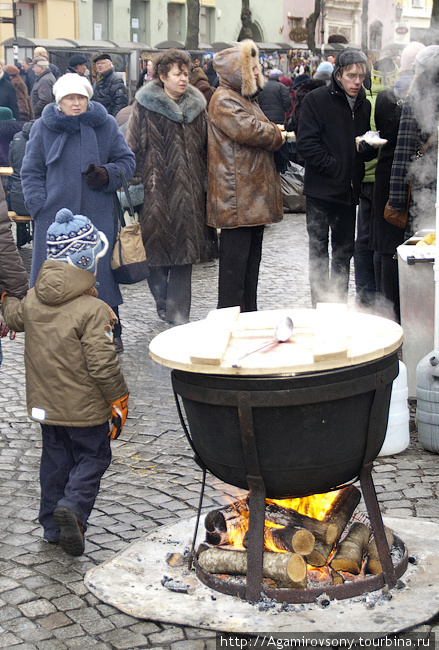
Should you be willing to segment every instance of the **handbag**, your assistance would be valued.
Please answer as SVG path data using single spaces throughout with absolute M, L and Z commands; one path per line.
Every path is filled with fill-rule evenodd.
M 149 276 L 149 267 L 147 262 L 145 249 L 143 243 L 140 223 L 135 220 L 134 210 L 128 189 L 128 185 L 125 176 L 121 170 L 120 171 L 122 182 L 126 197 L 128 198 L 128 212 L 133 219 L 133 223 L 126 225 L 122 207 L 116 195 L 114 196 L 115 206 L 115 216 L 117 220 L 117 232 L 116 239 L 111 258 L 110 264 L 115 281 L 119 284 L 133 284 L 141 281 L 145 279 Z
M 386 221 L 391 224 L 405 230 L 407 226 L 412 183 L 411 181 L 408 187 L 407 204 L 405 210 L 399 211 L 389 205 L 389 201 L 388 200 L 385 206 L 383 216 Z M 422 157 L 429 147 L 436 136 L 434 133 L 417 153 L 417 158 Z

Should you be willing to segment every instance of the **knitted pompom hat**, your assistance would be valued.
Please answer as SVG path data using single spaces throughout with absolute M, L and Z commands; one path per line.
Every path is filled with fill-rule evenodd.
M 63 208 L 57 212 L 54 223 L 49 226 L 47 233 L 47 259 L 64 262 L 95 274 L 98 259 L 104 256 L 108 248 L 108 241 L 104 233 L 97 230 L 88 218 L 82 215 L 74 215 L 68 208 Z

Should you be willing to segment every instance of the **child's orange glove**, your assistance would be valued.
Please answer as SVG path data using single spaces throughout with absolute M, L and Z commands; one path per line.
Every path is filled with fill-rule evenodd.
M 123 397 L 111 403 L 110 402 L 111 410 L 111 422 L 113 426 L 109 434 L 110 439 L 117 439 L 119 436 L 126 421 L 128 413 L 128 401 L 129 393 Z

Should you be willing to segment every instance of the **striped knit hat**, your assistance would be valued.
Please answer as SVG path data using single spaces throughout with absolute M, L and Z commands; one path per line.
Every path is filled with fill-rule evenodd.
M 88 218 L 82 215 L 74 215 L 68 208 L 63 208 L 57 212 L 54 223 L 49 226 L 47 233 L 47 259 L 64 262 L 85 270 L 95 273 L 98 259 L 104 256 L 108 248 L 108 241 L 104 233 L 97 230 Z

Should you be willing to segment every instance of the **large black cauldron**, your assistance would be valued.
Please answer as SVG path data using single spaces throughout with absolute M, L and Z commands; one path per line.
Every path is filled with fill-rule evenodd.
M 398 374 L 398 358 L 397 351 L 376 360 L 345 368 L 294 376 L 266 377 L 262 378 L 199 374 L 173 369 L 172 378 L 174 393 L 182 399 L 190 431 L 189 438 L 194 450 L 209 471 L 223 481 L 243 489 L 250 489 L 249 478 L 260 472 L 268 498 L 297 497 L 326 492 L 358 477 L 362 467 L 376 458 L 384 441 L 387 424 L 392 382 Z

